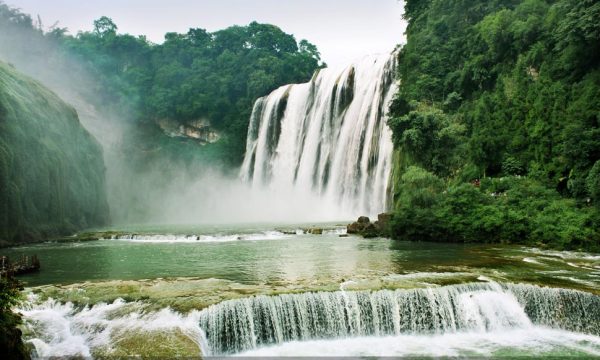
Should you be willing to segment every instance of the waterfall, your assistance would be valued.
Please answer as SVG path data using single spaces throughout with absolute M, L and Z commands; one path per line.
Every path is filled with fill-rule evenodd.
M 267 96 L 256 101 L 249 125 L 245 157 L 241 170 L 241 177 L 255 187 L 266 187 L 281 192 L 289 191 L 317 197 L 321 206 L 330 205 L 332 210 L 344 215 L 375 214 L 386 210 L 389 202 L 389 181 L 392 163 L 393 146 L 386 116 L 389 103 L 397 88 L 395 80 L 396 55 L 368 56 L 344 69 L 324 69 L 317 72 L 309 83 L 283 86 Z
M 204 332 L 209 349 L 204 349 L 206 355 L 213 355 L 235 353 L 269 345 L 308 340 L 372 336 L 385 336 L 405 334 L 439 334 L 467 331 L 482 333 L 510 329 L 528 329 L 538 325 L 600 335 L 600 296 L 573 290 L 542 288 L 531 285 L 522 285 L 487 283 L 477 283 L 434 288 L 390 291 L 330 292 L 261 296 L 228 301 L 210 307 L 200 312 L 199 323 Z

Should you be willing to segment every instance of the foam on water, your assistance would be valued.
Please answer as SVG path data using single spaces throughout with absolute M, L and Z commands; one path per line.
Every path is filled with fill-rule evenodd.
M 580 291 L 545 288 L 529 285 L 501 284 L 490 282 L 411 290 L 347 291 L 343 288 L 349 281 L 340 285 L 341 291 L 252 297 L 227 301 L 184 315 L 167 308 L 155 312 L 142 302 L 126 302 L 122 300 L 85 307 L 78 307 L 71 303 L 63 304 L 51 299 L 41 302 L 33 295 L 20 311 L 24 316 L 26 327 L 25 337 L 35 348 L 37 357 L 68 356 L 90 357 L 99 352 L 105 354 L 123 336 L 133 333 L 159 332 L 166 336 L 179 331 L 197 346 L 197 353 L 189 356 L 238 354 L 249 355 L 370 355 L 458 356 L 494 355 L 504 351 L 528 354 L 577 354 L 600 355 L 600 297 Z
M 597 255 L 584 252 L 568 251 L 563 251 L 545 250 L 537 248 L 529 248 L 525 250 L 531 253 L 540 255 L 553 257 L 562 259 L 567 260 L 577 260 L 596 261 L 600 261 L 600 255 Z
M 275 344 L 322 339 L 413 334 L 440 334 L 462 332 L 475 332 L 484 333 L 520 329 L 530 329 L 537 325 L 600 335 L 600 297 L 590 294 L 571 290 L 542 288 L 530 285 L 504 285 L 488 282 L 433 288 L 406 290 L 356 291 L 345 291 L 321 293 L 287 294 L 272 297 L 264 296 L 227 301 L 207 308 L 200 315 L 200 325 L 207 337 L 211 355 L 238 353 Z
M 38 303 L 32 294 L 27 305 L 18 311 L 23 314 L 27 329 L 26 334 L 27 341 L 35 347 L 35 354 L 37 358 L 60 357 L 91 357 L 94 349 L 110 348 L 112 343 L 120 336 L 128 332 L 142 333 L 155 331 L 166 332 L 180 331 L 198 345 L 198 354 L 200 354 L 203 335 L 198 325 L 199 312 L 194 311 L 187 315 L 182 315 L 167 308 L 157 311 L 146 312 L 144 304 L 136 302 L 128 303 L 121 299 L 117 300 L 112 303 L 102 303 L 89 307 L 78 308 L 72 303 L 64 304 L 51 299 Z
M 265 231 L 265 232 L 246 234 L 225 234 L 203 235 L 188 235 L 166 234 L 132 234 L 112 236 L 110 240 L 126 241 L 130 242 L 149 243 L 214 243 L 240 241 L 278 240 L 283 239 L 290 238 L 291 236 L 282 232 L 276 231 Z
M 600 356 L 600 337 L 535 326 L 526 329 L 506 330 L 487 332 L 464 332 L 435 335 L 405 335 L 385 337 L 366 337 L 332 340 L 321 340 L 301 342 L 291 342 L 276 346 L 257 349 L 236 354 L 241 357 L 250 356 L 266 357 L 275 356 L 305 356 L 309 357 L 318 356 L 349 356 L 353 357 L 362 356 L 442 357 L 506 356 L 559 355 L 565 356 L 584 355 Z

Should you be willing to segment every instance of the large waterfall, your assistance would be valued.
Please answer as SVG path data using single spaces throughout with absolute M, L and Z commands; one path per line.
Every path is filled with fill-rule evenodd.
M 480 333 L 519 329 L 530 330 L 536 325 L 600 335 L 600 297 L 587 293 L 570 290 L 545 288 L 529 285 L 479 283 L 424 289 L 366 292 L 343 292 L 291 294 L 268 297 L 262 296 L 224 302 L 202 311 L 200 315 L 200 326 L 205 333 L 209 349 L 204 349 L 205 354 L 220 354 L 235 353 L 269 345 L 308 340 L 373 336 L 377 337 L 406 334 L 441 334 L 465 331 Z
M 334 212 L 340 213 L 341 209 L 345 209 L 344 215 L 373 214 L 386 210 L 389 196 L 389 180 L 391 169 L 393 147 L 390 130 L 385 122 L 389 103 L 396 89 L 395 76 L 396 59 L 394 54 L 367 57 L 343 69 L 324 69 L 316 73 L 309 83 L 281 87 L 268 96 L 260 99 L 255 103 L 249 126 L 246 153 L 241 172 L 242 178 L 256 187 L 266 187 L 279 193 L 289 191 L 317 198 L 321 207 L 327 206 Z

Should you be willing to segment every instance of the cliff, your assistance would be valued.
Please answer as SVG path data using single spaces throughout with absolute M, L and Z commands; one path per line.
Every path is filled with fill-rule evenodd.
M 106 224 L 109 217 L 105 189 L 105 169 L 101 147 L 96 141 L 82 126 L 74 109 L 41 84 L 19 73 L 10 65 L 0 62 L 0 245 L 4 245 L 34 241 L 54 236 L 68 234 L 84 228 Z

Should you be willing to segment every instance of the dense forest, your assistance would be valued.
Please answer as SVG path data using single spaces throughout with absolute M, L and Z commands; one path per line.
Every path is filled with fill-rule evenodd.
M 0 2 L 0 47 L 4 60 L 26 68 L 31 75 L 48 78 L 47 73 L 50 68 L 56 77 L 65 76 L 75 83 L 82 79 L 91 79 L 91 88 L 80 89 L 86 101 L 99 109 L 108 111 L 133 124 L 135 131 L 130 135 L 136 149 L 131 149 L 133 158 L 160 150 L 173 149 L 170 155 L 183 156 L 183 154 L 233 165 L 239 164 L 243 156 L 249 116 L 255 100 L 284 84 L 308 81 L 318 67 L 323 66 L 317 47 L 305 40 L 298 41 L 275 26 L 253 22 L 247 26 L 235 26 L 211 33 L 201 28 L 194 28 L 183 34 L 167 33 L 162 44 L 154 44 L 144 37 L 118 33 L 118 26 L 107 16 L 94 21 L 94 30 L 71 35 L 57 24 L 46 29 L 39 18 L 35 21 L 27 14 Z M 189 139 L 168 139 L 157 125 L 163 121 L 185 126 L 199 122 L 220 135 L 217 142 L 199 150 L 194 141 L 189 147 Z M 60 79 L 51 78 L 53 83 L 61 83 Z M 40 65 L 33 70 L 32 62 Z
M 101 148 L 97 141 L 81 126 L 75 110 L 39 83 L 18 73 L 8 65 L 0 62 L 0 245 L 44 239 L 54 236 L 72 233 L 81 229 L 108 224 L 108 207 L 106 203 L 104 165 Z
M 393 131 L 396 150 L 394 237 L 438 241 L 534 243 L 572 249 L 600 248 L 600 2 L 593 0 L 452 0 L 407 0 L 405 17 L 408 21 L 407 43 L 399 53 L 400 89 L 392 105 L 390 125 Z

